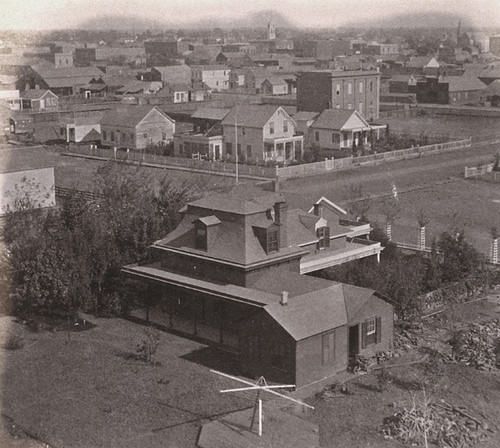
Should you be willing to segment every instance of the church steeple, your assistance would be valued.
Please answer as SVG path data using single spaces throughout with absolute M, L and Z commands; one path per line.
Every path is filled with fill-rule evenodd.
M 276 38 L 275 29 L 275 24 L 271 21 L 269 21 L 268 26 L 267 39 L 269 40 L 273 40 Z

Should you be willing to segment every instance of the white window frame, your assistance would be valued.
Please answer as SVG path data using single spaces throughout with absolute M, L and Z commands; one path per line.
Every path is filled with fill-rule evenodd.
M 366 334 L 368 336 L 376 333 L 376 318 L 374 317 L 369 319 L 366 322 L 367 331 Z

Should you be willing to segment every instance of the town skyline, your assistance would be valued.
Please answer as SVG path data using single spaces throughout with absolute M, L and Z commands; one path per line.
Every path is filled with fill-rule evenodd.
M 336 0 L 315 2 L 315 8 L 311 8 L 310 2 L 302 0 L 285 1 L 281 0 L 255 1 L 250 4 L 241 1 L 231 2 L 227 0 L 184 1 L 176 0 L 146 0 L 138 4 L 137 0 L 116 0 L 103 3 L 96 0 L 27 0 L 21 3 L 10 0 L 4 0 L 4 13 L 0 19 L 0 30 L 24 30 L 43 31 L 73 28 L 96 28 L 95 24 L 120 29 L 156 29 L 164 27 L 233 27 L 256 26 L 266 14 L 277 17 L 278 26 L 302 28 L 331 28 L 357 26 L 407 27 L 412 26 L 448 26 L 460 19 L 465 26 L 480 28 L 500 27 L 500 0 L 460 0 L 453 2 L 446 0 L 406 2 L 395 0 Z

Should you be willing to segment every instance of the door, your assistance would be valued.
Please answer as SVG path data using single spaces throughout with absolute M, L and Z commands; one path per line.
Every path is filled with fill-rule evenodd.
M 215 160 L 220 160 L 221 155 L 220 152 L 221 152 L 220 149 L 220 145 L 215 145 Z
M 348 348 L 349 358 L 354 358 L 359 352 L 359 324 L 349 327 L 349 346 Z

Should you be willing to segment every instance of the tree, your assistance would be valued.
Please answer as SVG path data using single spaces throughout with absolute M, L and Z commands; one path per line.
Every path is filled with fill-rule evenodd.
M 368 222 L 368 213 L 371 207 L 371 198 L 369 194 L 364 191 L 362 185 L 356 185 L 351 184 L 350 189 L 354 199 L 349 203 L 348 208 L 348 212 L 353 215 L 355 219 L 364 222 Z
M 2 274 L 9 271 L 17 314 L 65 312 L 69 317 L 81 310 L 109 314 L 120 312 L 121 287 L 123 280 L 120 275 L 120 268 L 126 264 L 144 261 L 151 258 L 148 248 L 156 240 L 162 237 L 176 226 L 179 220 L 178 210 L 194 195 L 191 184 L 174 182 L 167 178 L 161 181 L 156 193 L 149 183 L 142 168 L 132 169 L 125 165 L 111 163 L 99 169 L 96 180 L 95 200 L 91 200 L 74 191 L 62 200 L 58 208 L 43 211 L 33 207 L 29 201 L 23 202 L 19 209 L 10 211 L 6 217 L 6 227 L 3 233 L 10 255 L 3 265 Z
M 459 281 L 482 270 L 484 262 L 482 255 L 466 241 L 464 231 L 460 229 L 455 229 L 452 233 L 448 232 L 443 232 L 438 239 L 437 246 L 443 260 L 441 264 L 442 278 L 443 282 L 454 282 Z

